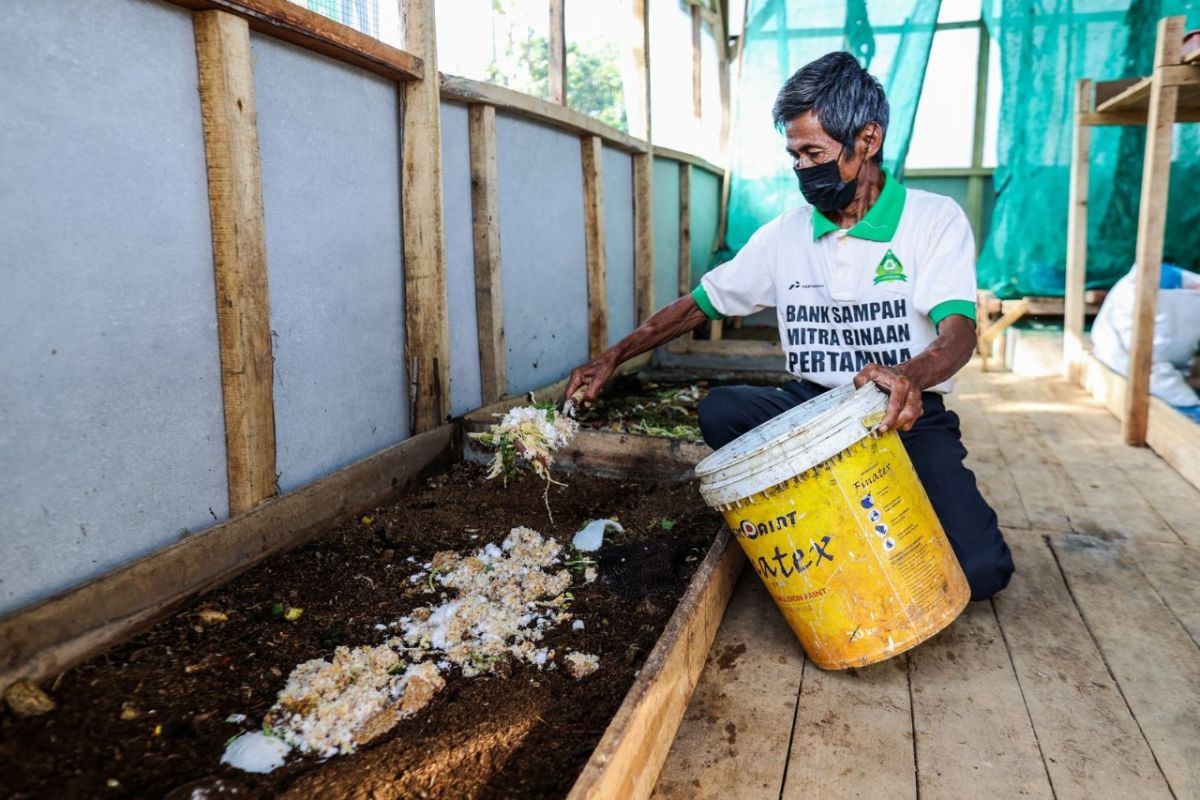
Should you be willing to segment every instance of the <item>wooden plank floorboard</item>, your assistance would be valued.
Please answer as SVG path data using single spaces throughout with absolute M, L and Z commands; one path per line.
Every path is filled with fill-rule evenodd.
M 903 800 L 917 797 L 916 790 L 911 711 L 906 656 L 900 656 L 869 667 L 828 673 L 806 661 L 782 800 L 840 800 L 844 798 L 885 798 Z
M 694 694 L 651 797 L 661 800 L 691 800 L 778 797 L 783 776 L 805 653 L 753 570 L 744 569 Z
M 1070 596 L 1049 546 L 1040 532 L 1006 531 L 1017 570 L 1009 586 L 992 601 L 1014 666 L 1057 800 L 1122 800 L 1128 796 L 1146 800 L 1167 800 L 1172 796 L 1150 750 Z
M 1140 548 L 1104 542 L 1093 537 L 1068 535 L 1052 537 L 1053 550 L 1068 586 L 1083 617 L 1175 796 L 1182 799 L 1200 797 L 1200 707 L 1200 657 L 1195 643 L 1137 568 Z
M 1200 553 L 1186 546 L 1161 544 L 1149 544 L 1138 548 L 1137 566 L 1161 599 L 1196 644 L 1200 648 Z
M 963 798 L 967 793 L 978 798 L 1051 798 L 1053 794 L 1038 744 L 1011 662 L 990 602 L 973 602 L 958 619 L 936 637 L 908 653 L 920 799 Z
M 998 443 L 990 421 L 981 404 L 981 394 L 986 388 L 980 384 L 977 370 L 968 368 L 955 393 L 947 399 L 947 407 L 959 415 L 963 439 L 968 455 L 965 463 L 976 475 L 978 486 L 984 497 L 997 513 L 1002 527 L 1030 528 L 1030 521 L 1004 454 Z

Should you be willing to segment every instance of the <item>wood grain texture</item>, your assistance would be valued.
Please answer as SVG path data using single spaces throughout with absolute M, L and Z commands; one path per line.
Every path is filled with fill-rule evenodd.
M 587 136 L 581 138 L 584 200 L 584 229 L 587 266 L 588 306 L 588 341 L 589 357 L 595 357 L 607 349 L 608 343 L 606 230 L 602 167 L 603 159 L 603 140 L 597 136 Z
M 402 219 L 405 291 L 406 355 L 414 433 L 429 430 L 449 419 L 450 407 L 449 331 L 448 326 L 440 118 L 440 91 L 435 79 L 403 83 L 403 146 Z M 424 59 L 429 76 L 436 75 L 436 40 L 434 0 L 407 0 L 403 8 L 407 47 Z
M 691 291 L 691 211 L 690 207 L 691 191 L 691 165 L 687 163 L 679 163 L 679 253 L 678 276 L 678 292 L 681 297 Z
M 221 11 L 206 11 L 193 14 L 208 181 L 224 412 L 230 515 L 241 514 L 277 493 L 272 350 L 262 190 L 249 29 L 245 20 Z
M 748 797 L 777 797 L 786 767 L 781 745 L 790 738 L 805 656 L 798 640 L 789 629 L 754 570 L 743 570 L 716 638 L 706 660 L 704 669 L 652 796 L 658 800 L 712 800 Z
M 722 527 L 714 544 L 696 572 L 688 588 L 622 704 L 568 796 L 568 800 L 645 800 L 651 793 L 699 677 L 745 559 L 740 546 L 733 542 L 728 530 Z
M 444 74 L 440 76 L 442 98 L 447 100 L 494 105 L 501 111 L 545 124 L 580 135 L 595 135 L 622 151 L 633 153 L 644 153 L 649 149 L 646 141 L 611 127 L 577 110 L 501 86 Z
M 501 257 L 495 110 L 494 106 L 473 104 L 468 110 L 472 215 L 475 273 L 475 293 L 482 404 L 489 404 L 503 396 L 507 390 L 506 354 L 501 273 Z
M 691 5 L 691 37 L 692 59 L 692 93 L 693 117 L 699 120 L 702 116 L 702 58 L 701 41 L 702 25 L 701 10 L 698 5 Z
M 390 46 L 373 37 L 336 22 L 287 0 L 164 0 L 169 3 L 196 11 L 221 10 L 242 18 L 257 32 L 288 42 L 396 81 L 419 80 L 426 74 L 422 59 L 411 53 Z
M 655 312 L 654 293 L 654 269 L 653 198 L 652 176 L 653 170 L 653 156 L 646 154 L 636 154 L 632 157 L 633 167 L 634 258 L 635 301 L 637 325 L 643 323 Z
M 624 89 L 628 127 L 630 135 L 651 143 L 651 110 L 649 0 L 630 0 L 629 39 L 632 49 L 632 68 L 625 78 Z
M 1160 20 L 1155 55 L 1155 72 L 1151 84 L 1135 261 L 1137 265 L 1133 327 L 1130 348 L 1126 408 L 1122 434 L 1127 444 L 1145 445 L 1149 408 L 1149 379 L 1153 349 L 1154 323 L 1161 270 L 1170 174 L 1171 148 L 1176 114 L 1177 86 L 1165 85 L 1160 74 L 1161 67 L 1178 63 L 1184 17 L 1171 17 Z
M 1194 641 L 1138 569 L 1138 550 L 1092 537 L 1065 535 L 1051 538 L 1053 550 L 1071 593 L 1109 669 L 1117 683 L 1175 797 L 1200 797 L 1200 738 L 1193 734 L 1200 729 L 1200 658 Z
M 39 680 L 56 674 L 144 630 L 170 614 L 188 600 L 227 581 L 271 555 L 296 547 L 363 511 L 394 500 L 406 488 L 457 459 L 457 426 L 444 426 L 399 443 L 290 494 L 274 498 L 248 512 L 55 597 L 0 620 L 0 687 L 20 678 Z
M 1070 381 L 1078 372 L 1084 348 L 1083 326 L 1084 322 L 1084 297 L 1086 278 L 1089 178 L 1090 172 L 1090 127 L 1080 123 L 1078 115 L 1091 109 L 1092 81 L 1083 79 L 1076 84 L 1075 115 L 1068 207 L 1064 324 L 1063 376 Z
M 690 164 L 711 173 L 716 176 L 723 176 L 725 168 L 709 161 L 697 155 L 663 146 L 655 145 L 652 153 L 659 158 L 665 158 Z
M 548 74 L 548 97 L 550 102 L 564 105 L 567 104 L 567 76 L 565 22 L 565 0 L 549 0 Z

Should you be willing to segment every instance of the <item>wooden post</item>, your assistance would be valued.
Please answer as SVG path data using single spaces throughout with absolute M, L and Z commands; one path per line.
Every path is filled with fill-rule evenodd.
M 403 8 L 406 48 L 424 61 L 425 79 L 404 83 L 400 90 L 403 98 L 402 167 L 403 266 L 405 285 L 406 355 L 414 433 L 434 428 L 449 418 L 450 384 L 442 172 L 440 125 L 440 90 L 437 65 L 434 0 L 407 0 Z
M 702 25 L 701 10 L 698 5 L 692 4 L 691 9 L 692 35 L 692 76 L 693 114 L 696 119 L 700 119 L 702 115 L 702 75 L 701 42 Z
M 245 20 L 222 11 L 204 11 L 193 15 L 209 192 L 226 441 L 229 510 L 232 517 L 251 509 L 277 493 L 273 389 L 273 365 L 265 236 L 253 76 L 248 24 Z
M 548 99 L 552 102 L 565 105 L 567 101 L 565 18 L 564 0 L 549 0 L 548 76 L 549 86 L 549 94 Z
M 500 227 L 498 201 L 498 173 L 496 147 L 495 106 L 473 103 L 468 107 L 472 214 L 475 270 L 475 289 L 482 403 L 488 404 L 502 397 L 507 391 L 506 356 L 501 277 Z
M 680 297 L 691 292 L 691 221 L 690 213 L 691 175 L 692 165 L 685 162 L 679 163 L 679 258 L 678 287 Z
M 1159 22 L 1148 114 L 1145 157 L 1136 246 L 1136 296 L 1127 390 L 1127 412 L 1123 424 L 1123 437 L 1128 444 L 1138 446 L 1145 444 L 1149 408 L 1149 379 L 1153 349 L 1154 324 L 1163 250 L 1173 131 L 1176 113 L 1178 87 L 1163 84 L 1162 68 L 1178 64 L 1185 17 L 1177 16 L 1163 19 Z
M 653 201 L 652 177 L 653 169 L 651 122 L 651 103 L 648 0 L 631 0 L 634 33 L 633 59 L 635 67 L 627 97 L 630 134 L 645 139 L 646 151 L 633 154 L 633 191 L 635 244 L 634 251 L 635 300 L 638 325 L 654 314 L 654 275 L 652 207 Z
M 1064 308 L 1064 341 L 1062 373 L 1067 380 L 1075 380 L 1084 350 L 1083 338 L 1087 251 L 1089 175 L 1090 171 L 1090 126 L 1084 123 L 1082 115 L 1091 111 L 1092 97 L 1092 82 L 1086 79 L 1077 81 L 1072 161 L 1071 165 L 1067 232 L 1066 277 Z
M 974 172 L 968 179 L 966 208 L 966 212 L 975 232 L 977 256 L 981 251 L 983 243 L 982 229 L 983 215 L 984 177 L 980 172 L 983 162 L 990 45 L 990 38 L 986 26 L 980 21 L 979 26 L 976 93 L 971 166 Z
M 603 142 L 599 136 L 586 136 L 581 138 L 583 174 L 585 238 L 587 259 L 589 356 L 594 358 L 608 347 L 605 221 L 602 170 Z

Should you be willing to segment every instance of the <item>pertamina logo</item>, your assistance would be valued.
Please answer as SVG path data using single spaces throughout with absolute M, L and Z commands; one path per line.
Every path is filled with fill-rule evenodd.
M 890 248 L 881 260 L 876 269 L 876 273 L 873 282 L 876 285 L 888 281 L 907 281 L 907 277 L 904 273 L 904 267 Z

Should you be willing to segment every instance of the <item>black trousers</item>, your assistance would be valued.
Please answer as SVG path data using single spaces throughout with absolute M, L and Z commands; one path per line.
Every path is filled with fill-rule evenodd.
M 974 475 L 962 462 L 967 454 L 961 440 L 959 420 L 956 413 L 946 410 L 941 394 L 927 392 L 923 394 L 924 413 L 910 431 L 899 434 L 967 578 L 973 600 L 986 599 L 1005 588 L 1014 570 L 1011 554 L 998 527 L 997 515 L 980 494 Z M 781 387 L 730 386 L 713 388 L 698 406 L 700 428 L 708 446 L 717 449 L 760 424 L 826 391 L 825 387 L 806 381 L 791 381 Z

